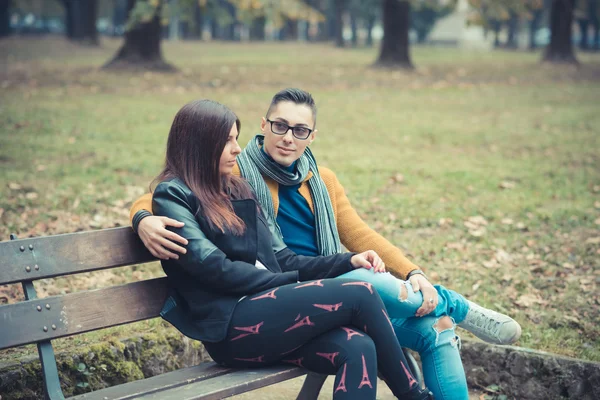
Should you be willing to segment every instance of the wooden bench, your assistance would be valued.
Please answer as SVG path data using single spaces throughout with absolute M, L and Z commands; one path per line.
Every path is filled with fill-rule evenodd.
M 51 340 L 114 326 L 158 317 L 166 297 L 167 285 L 164 277 L 104 288 L 38 299 L 32 281 L 156 261 L 129 227 L 34 238 L 18 239 L 11 234 L 11 241 L 0 242 L 0 285 L 22 283 L 26 299 L 22 302 L 0 306 L 0 349 L 36 343 L 41 361 L 46 399 L 64 399 Z M 306 370 L 293 366 L 279 366 L 249 370 L 224 368 L 210 362 L 76 396 L 70 399 L 221 399 L 307 374 Z M 316 399 L 325 379 L 325 376 L 309 373 L 297 398 L 303 400 Z M 418 366 L 410 354 L 405 351 L 411 367 L 422 381 Z

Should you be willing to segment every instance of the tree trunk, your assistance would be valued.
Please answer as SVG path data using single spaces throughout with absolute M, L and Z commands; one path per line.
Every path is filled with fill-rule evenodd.
M 500 40 L 499 38 L 501 26 L 500 22 L 496 21 L 492 21 L 491 24 L 492 24 L 492 28 L 494 32 L 494 48 L 499 48 L 500 46 Z
M 265 41 L 265 34 L 266 16 L 261 16 L 254 19 L 251 26 L 249 34 L 250 34 L 250 40 L 255 41 Z
M 529 44 L 528 46 L 530 50 L 534 50 L 537 46 L 536 41 L 536 35 L 539 28 L 540 21 L 543 14 L 543 10 L 538 10 L 533 12 L 532 18 L 529 25 Z
M 298 40 L 298 24 L 297 20 L 287 19 L 282 29 L 282 31 L 280 35 L 280 40 L 288 40 L 292 41 L 294 40 Z
M 580 19 L 578 20 L 581 36 L 579 45 L 580 49 L 584 50 L 588 49 L 588 42 L 589 38 L 588 33 L 589 21 L 586 19 Z
M 170 15 L 168 29 L 168 39 L 174 41 L 178 41 L 180 38 L 180 15 L 179 4 L 178 0 L 171 0 L 170 8 L 169 13 Z
M 410 5 L 409 1 L 388 0 L 384 0 L 382 12 L 384 33 L 379 56 L 376 65 L 386 67 L 398 67 L 408 69 L 414 68 L 410 58 L 409 49 Z
M 594 50 L 600 50 L 600 14 L 598 9 L 599 3 L 598 5 L 598 0 L 590 1 L 590 11 L 591 21 L 590 21 L 593 26 L 594 44 Z
M 358 43 L 358 33 L 357 18 L 355 14 L 356 13 L 352 11 L 350 12 L 350 16 L 351 34 L 352 32 L 351 38 L 351 42 L 353 47 L 357 47 Z
M 543 61 L 554 63 L 578 64 L 573 51 L 572 40 L 572 27 L 574 6 L 575 0 L 553 0 L 551 8 L 550 23 L 551 34 L 550 43 L 546 49 L 543 57 Z
M 514 12 L 510 12 L 510 17 L 508 21 L 508 32 L 506 45 L 505 47 L 510 49 L 514 49 L 518 48 L 516 35 L 518 30 L 518 15 Z
M 346 6 L 346 0 L 334 0 L 335 20 L 335 47 L 344 47 L 345 45 L 343 35 L 343 14 L 345 10 Z
M 211 40 L 216 40 L 221 39 L 220 34 L 219 25 L 215 17 L 212 17 L 209 24 L 210 24 Z
M 198 2 L 195 2 L 194 9 L 194 15 L 193 28 L 190 35 L 192 39 L 202 40 L 203 36 L 204 24 L 204 16 L 202 11 L 202 7 L 200 6 Z
M 11 31 L 10 26 L 10 14 L 9 10 L 10 0 L 0 0 L 0 37 L 4 37 L 10 35 Z
M 99 44 L 96 26 L 97 14 L 97 0 L 64 0 L 67 18 L 67 37 L 71 40 L 86 44 L 97 46 Z
M 112 20 L 112 26 L 113 24 L 112 32 L 112 36 L 119 36 L 121 32 L 120 33 L 119 29 L 123 29 L 126 23 L 127 15 L 127 2 L 123 0 L 115 0 L 114 5 Z
M 366 30 L 367 28 L 366 46 L 371 47 L 372 47 L 373 43 L 373 38 L 372 34 L 373 28 L 375 24 L 376 19 L 374 16 L 370 16 L 367 21 L 367 25 Z
M 161 39 L 160 10 L 163 4 L 159 2 L 159 6 L 151 21 L 140 23 L 136 26 L 125 33 L 124 42 L 113 59 L 103 66 L 106 69 L 145 69 L 169 72 L 176 70 L 173 66 L 165 62 L 162 56 L 160 47 Z M 128 18 L 137 0 L 128 0 L 127 9 Z

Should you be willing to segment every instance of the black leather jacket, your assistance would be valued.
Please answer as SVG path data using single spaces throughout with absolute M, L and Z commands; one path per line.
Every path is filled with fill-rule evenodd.
M 350 259 L 355 253 L 346 253 L 323 257 L 309 257 L 297 255 L 286 247 L 281 238 L 274 233 L 273 226 L 259 209 L 254 199 L 232 200 L 234 211 L 246 224 L 246 231 L 241 237 L 212 230 L 199 208 L 199 200 L 180 179 L 176 178 L 159 183 L 153 194 L 153 213 L 158 216 L 165 216 L 185 223 L 184 227 L 170 229 L 188 240 L 187 253 L 179 256 L 178 260 L 171 259 L 161 262 L 172 289 L 160 315 L 186 335 L 195 339 L 210 342 L 219 342 L 225 338 L 233 310 L 241 297 L 279 286 L 296 282 L 337 276 L 353 270 Z M 267 269 L 260 269 L 255 266 L 258 259 Z

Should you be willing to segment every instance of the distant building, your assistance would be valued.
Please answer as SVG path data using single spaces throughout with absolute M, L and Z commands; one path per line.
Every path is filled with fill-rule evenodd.
M 464 48 L 472 48 L 489 50 L 493 48 L 493 34 L 489 31 L 487 37 L 482 26 L 468 25 L 468 20 L 471 10 L 467 0 L 458 0 L 455 11 L 438 21 L 429 35 L 427 41 L 428 43 L 435 44 L 453 46 Z

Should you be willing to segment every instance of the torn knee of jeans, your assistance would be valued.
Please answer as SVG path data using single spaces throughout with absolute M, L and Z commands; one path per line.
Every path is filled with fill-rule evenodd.
M 433 328 L 435 329 L 438 334 L 442 332 L 447 330 L 454 329 L 454 325 L 455 326 L 453 321 L 450 317 L 446 316 L 443 316 L 438 319 L 434 322 Z
M 407 301 L 409 293 L 408 294 L 408 289 L 404 282 L 399 282 L 400 292 L 399 290 L 398 299 L 402 302 Z

